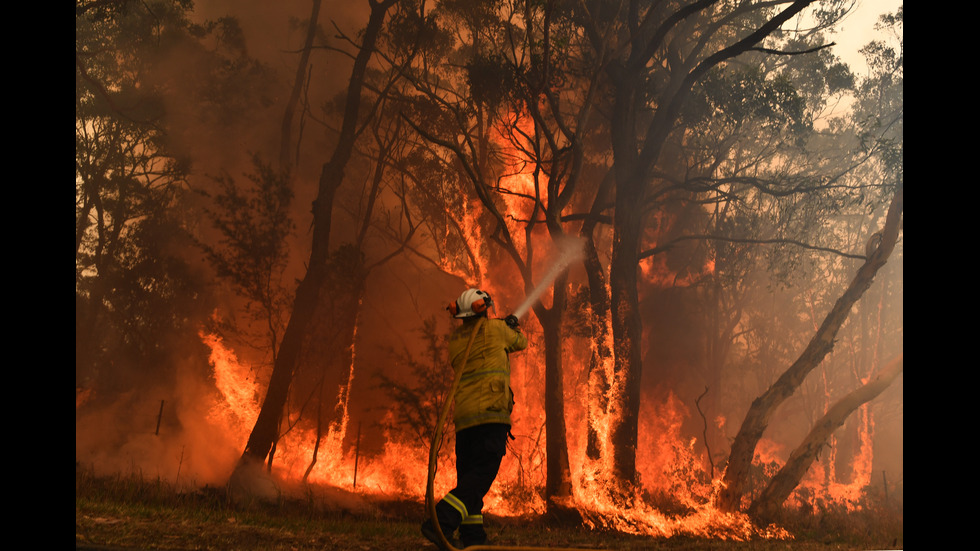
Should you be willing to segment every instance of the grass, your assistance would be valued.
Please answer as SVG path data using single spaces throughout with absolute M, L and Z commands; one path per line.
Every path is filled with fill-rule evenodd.
M 76 464 L 76 549 L 92 551 L 143 550 L 380 551 L 417 550 L 434 551 L 434 547 L 421 538 L 417 528 L 424 515 L 422 503 L 399 501 L 371 504 L 356 510 L 333 508 L 311 491 L 304 499 L 280 499 L 276 502 L 231 500 L 224 488 L 202 488 L 183 492 L 158 479 L 147 479 L 138 473 L 98 476 Z M 727 551 L 900 549 L 903 544 L 901 504 L 855 513 L 832 509 L 789 513 L 780 521 L 797 538 L 793 541 L 769 541 L 737 542 L 676 537 L 667 539 L 635 536 L 607 531 L 594 531 L 563 519 L 518 519 L 487 517 L 488 528 L 496 544 L 508 546 L 577 547 L 614 550 L 723 550 Z

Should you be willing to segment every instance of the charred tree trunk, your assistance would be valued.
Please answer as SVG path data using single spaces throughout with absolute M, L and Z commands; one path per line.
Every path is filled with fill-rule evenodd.
M 319 391 L 321 398 L 317 405 L 317 434 L 312 452 L 312 456 L 309 464 L 303 475 L 302 480 L 307 483 L 309 476 L 317 463 L 320 446 L 323 439 L 323 436 L 326 431 L 324 427 L 323 405 L 322 394 L 323 396 L 322 382 Z
M 595 424 L 605 419 L 608 414 L 609 388 L 610 383 L 605 364 L 612 355 L 608 344 L 609 330 L 609 296 L 604 272 L 600 262 L 591 233 L 589 232 L 585 248 L 585 265 L 589 286 L 591 313 L 592 340 L 594 344 L 588 370 L 588 408 L 586 453 L 591 460 L 598 460 L 601 455 L 601 445 L 599 431 Z
M 278 437 L 279 421 L 287 399 L 289 386 L 298 361 L 306 328 L 313 317 L 317 298 L 323 277 L 324 268 L 311 265 L 306 276 L 300 284 L 297 290 L 292 313 L 283 338 L 261 409 L 248 439 L 242 458 L 243 462 L 263 463 Z
M 730 512 L 740 510 L 744 488 L 756 447 L 778 406 L 795 392 L 809 372 L 817 366 L 833 348 L 836 334 L 846 319 L 851 309 L 870 286 L 878 270 L 885 264 L 897 241 L 902 219 L 903 203 L 903 185 L 899 184 L 889 208 L 883 230 L 871 238 L 869 244 L 880 238 L 878 245 L 872 249 L 848 287 L 832 308 L 802 354 L 786 372 L 765 392 L 753 401 L 733 443 L 723 480 L 724 486 L 716 503 L 721 510 Z
M 308 26 L 304 47 L 301 53 L 300 63 L 298 64 L 294 82 L 286 107 L 281 126 L 281 139 L 279 159 L 280 167 L 284 170 L 288 169 L 294 164 L 290 160 L 289 150 L 292 145 L 292 127 L 295 116 L 296 109 L 306 77 L 308 63 L 315 36 L 322 0 L 313 0 L 312 12 Z
M 614 96 L 611 123 L 613 166 L 616 179 L 613 249 L 610 270 L 611 305 L 616 379 L 613 383 L 613 410 L 619 417 L 612 426 L 611 438 L 614 449 L 612 461 L 614 473 L 622 482 L 633 483 L 636 479 L 635 458 L 640 400 L 642 358 L 640 341 L 642 330 L 638 307 L 637 276 L 643 216 L 647 207 L 645 193 L 652 169 L 656 166 L 664 146 L 695 83 L 714 67 L 749 50 L 815 0 L 799 0 L 764 22 L 746 37 L 706 57 L 687 72 L 681 71 L 669 82 L 645 131 L 640 131 L 639 113 L 648 108 L 650 101 L 643 86 L 646 67 L 672 27 L 716 3 L 711 0 L 703 0 L 685 6 L 666 16 L 656 32 L 633 35 L 628 57 L 607 66 Z
M 372 54 L 387 11 L 398 0 L 385 0 L 371 3 L 371 14 L 363 36 L 363 41 L 354 62 L 346 96 L 345 112 L 337 145 L 330 159 L 322 168 L 317 197 L 313 203 L 313 242 L 307 274 L 298 286 L 291 316 L 287 326 L 262 407 L 244 450 L 239 468 L 264 461 L 278 437 L 278 428 L 292 378 L 299 362 L 304 341 L 316 312 L 320 294 L 327 279 L 332 212 L 335 194 L 343 180 L 345 169 L 353 150 L 367 64 Z
M 614 478 L 628 485 L 637 482 L 636 453 L 640 399 L 642 359 L 641 338 L 642 324 L 638 308 L 637 271 L 640 216 L 635 212 L 630 215 L 628 206 L 620 210 L 620 200 L 617 199 L 616 220 L 614 226 L 614 246 L 610 269 L 611 315 L 615 367 L 610 400 L 610 409 L 615 415 L 610 432 L 610 440 L 613 448 L 612 467 Z
M 367 274 L 359 247 L 347 244 L 341 247 L 331 255 L 328 274 L 315 317 L 310 323 L 308 338 L 303 347 L 302 367 L 294 376 L 294 383 L 300 388 L 315 389 L 316 417 L 316 445 L 304 480 L 310 475 L 322 448 L 323 437 L 336 428 L 340 428 L 346 417 L 354 357 L 353 346 Z
M 611 383 L 610 410 L 613 414 L 609 437 L 612 447 L 611 463 L 614 479 L 632 486 L 637 480 L 635 460 L 638 430 L 642 360 L 641 340 L 642 324 L 638 307 L 637 276 L 643 215 L 643 196 L 646 171 L 641 168 L 636 124 L 642 72 L 628 70 L 629 65 L 617 65 L 610 69 L 611 78 L 616 85 L 611 130 L 616 191 L 613 224 L 613 241 L 609 275 L 611 328 L 613 337 L 614 379 Z
M 567 275 L 563 274 L 557 278 L 553 288 L 554 296 L 552 307 L 548 310 L 539 304 L 535 306 L 535 313 L 543 329 L 545 345 L 545 422 L 546 444 L 546 472 L 545 493 L 546 505 L 549 513 L 561 512 L 564 508 L 559 501 L 564 498 L 571 498 L 572 490 L 565 420 L 564 391 L 562 363 L 561 322 L 566 300 L 565 293 Z
M 793 451 L 787 462 L 773 478 L 757 499 L 751 505 L 748 510 L 749 515 L 758 520 L 767 521 L 772 519 L 793 490 L 794 490 L 832 434 L 841 427 L 854 410 L 875 398 L 893 383 L 903 371 L 903 354 L 886 366 L 872 381 L 853 391 L 831 407 L 823 417 L 816 423 L 802 443 Z
M 609 325 L 609 293 L 605 272 L 599 257 L 595 242 L 595 229 L 605 205 L 613 180 L 611 172 L 607 174 L 600 184 L 588 217 L 583 224 L 580 234 L 585 240 L 583 262 L 588 282 L 591 313 L 590 325 L 593 345 L 588 370 L 588 394 L 586 428 L 587 433 L 586 450 L 587 457 L 592 460 L 598 460 L 602 454 L 602 440 L 597 423 L 604 424 L 609 414 L 608 408 L 610 381 L 606 367 L 612 356 L 609 341 L 610 330 Z

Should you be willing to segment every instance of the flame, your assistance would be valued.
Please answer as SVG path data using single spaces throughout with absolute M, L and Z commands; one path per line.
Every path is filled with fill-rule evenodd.
M 528 244 L 523 241 L 525 233 L 525 221 L 535 214 L 535 207 L 548 203 L 548 179 L 544 172 L 536 169 L 536 165 L 526 149 L 530 147 L 527 136 L 532 136 L 534 131 L 534 120 L 526 113 L 511 113 L 508 118 L 495 127 L 492 138 L 497 147 L 497 151 L 506 167 L 496 181 L 506 208 L 505 221 L 511 234 L 516 240 L 515 246 L 522 255 L 526 252 Z
M 383 452 L 371 458 L 359 458 L 357 449 L 342 451 L 350 417 L 346 410 L 349 385 L 354 381 L 352 372 L 347 386 L 339 390 L 342 415 L 321 438 L 316 463 L 305 480 L 310 483 L 351 489 L 356 481 L 358 492 L 388 496 L 401 495 L 412 499 L 423 497 L 427 474 L 428 450 L 412 444 L 399 442 L 386 433 Z M 258 414 L 260 405 L 257 399 L 260 389 L 254 380 L 251 368 L 240 361 L 217 335 L 201 334 L 202 341 L 211 348 L 210 360 L 218 393 L 209 410 L 209 421 L 222 432 L 230 436 L 243 447 Z M 273 466 L 278 477 L 286 481 L 302 479 L 312 459 L 316 436 L 314 430 L 302 429 L 288 431 L 278 442 Z M 449 481 L 444 479 L 435 486 L 443 492 L 450 490 Z M 451 461 L 444 460 L 440 466 L 440 471 L 453 468 Z
M 778 526 L 755 527 L 745 515 L 724 513 L 713 507 L 713 500 L 720 488 L 720 475 L 710 481 L 697 441 L 684 435 L 681 426 L 690 413 L 680 398 L 670 392 L 664 399 L 644 398 L 636 465 L 641 475 L 642 494 L 622 496 L 615 481 L 608 478 L 607 452 L 596 462 L 585 457 L 585 426 L 581 423 L 568 423 L 569 455 L 573 478 L 572 504 L 582 513 L 586 526 L 657 537 L 685 535 L 742 541 L 758 537 L 788 540 L 791 536 Z M 542 351 L 527 351 L 532 353 L 513 357 L 513 382 L 520 404 L 514 415 L 516 440 L 510 444 L 497 480 L 485 500 L 485 510 L 502 517 L 544 513 L 545 505 L 540 490 L 544 484 L 545 458 L 543 395 Z M 356 490 L 360 494 L 423 499 L 429 450 L 385 432 L 383 451 L 368 457 L 358 457 L 356 447 L 343 447 L 348 420 L 346 415 L 323 436 L 316 464 L 308 476 L 307 482 Z M 250 368 L 240 362 L 216 335 L 201 335 L 210 348 L 217 398 L 210 410 L 210 421 L 232 434 L 243 446 L 258 410 L 258 388 Z M 870 412 L 863 412 L 862 455 L 854 461 L 851 483 L 827 482 L 828 472 L 813 468 L 803 485 L 828 498 L 853 504 L 870 478 L 871 434 Z M 277 447 L 275 468 L 279 477 L 300 481 L 312 457 L 315 433 L 295 429 L 284 436 Z M 566 388 L 568 419 L 586 419 L 586 401 L 573 399 L 586 391 L 585 368 L 582 362 L 570 361 L 568 381 L 581 381 Z M 755 464 L 781 466 L 786 451 L 782 445 L 763 439 L 756 452 Z M 444 450 L 441 454 L 435 491 L 442 495 L 454 485 L 453 454 Z M 647 498 L 655 495 L 668 496 L 686 512 L 667 515 Z M 604 443 L 612 411 L 603 411 L 590 420 Z M 566 357 L 573 358 L 575 344 L 569 342 Z M 535 323 L 526 324 L 534 340 Z M 721 416 L 715 420 L 720 426 L 726 423 Z M 611 361 L 600 368 L 611 370 Z
M 221 396 L 210 408 L 208 418 L 213 423 L 224 428 L 227 434 L 234 434 L 240 439 L 243 446 L 247 440 L 249 430 L 257 418 L 260 406 L 256 398 L 260 391 L 251 375 L 251 368 L 239 362 L 234 352 L 227 348 L 218 335 L 201 333 L 202 340 L 210 349 L 209 362 L 214 368 L 215 385 Z
M 462 268 L 447 257 L 440 260 L 440 267 L 444 272 L 456 275 L 470 286 L 475 287 L 482 287 L 490 272 L 489 257 L 485 252 L 481 250 L 480 245 L 487 242 L 483 227 L 479 221 L 479 215 L 483 209 L 478 200 L 463 202 L 463 213 L 460 217 L 460 231 L 463 239 L 469 249 L 468 253 L 469 263 L 464 264 Z M 448 233 L 444 238 L 444 251 L 449 240 Z
M 674 287 L 688 287 L 697 283 L 705 277 L 715 273 L 715 261 L 712 257 L 705 261 L 703 266 L 688 267 L 683 273 L 678 273 L 669 267 L 667 255 L 659 254 L 642 259 L 639 264 L 641 272 L 645 282 L 652 286 L 665 288 Z
M 566 418 L 585 422 L 566 422 L 572 493 L 568 505 L 578 509 L 589 527 L 614 529 L 625 533 L 663 537 L 686 535 L 746 541 L 751 538 L 791 539 L 789 533 L 777 526 L 756 527 L 744 514 L 719 512 L 712 503 L 721 489 L 721 473 L 710 479 L 701 443 L 683 433 L 682 425 L 692 415 L 681 398 L 669 392 L 663 398 L 644 397 L 636 460 L 641 486 L 635 495 L 623 495 L 620 483 L 611 479 L 610 429 L 618 414 L 614 399 L 603 405 L 584 400 L 600 378 L 610 384 L 609 397 L 622 393 L 611 356 L 604 354 L 590 376 L 587 363 L 599 344 L 583 337 L 564 339 Z M 513 415 L 515 440 L 510 443 L 496 481 L 485 499 L 485 509 L 503 517 L 545 513 L 546 506 L 542 495 L 545 479 L 544 349 L 534 346 L 512 357 L 512 385 L 519 404 Z M 310 483 L 353 489 L 360 494 L 424 498 L 429 450 L 386 431 L 381 451 L 365 457 L 347 436 L 350 422 L 346 407 L 354 371 L 346 386 L 338 389 L 342 411 L 339 419 L 322 435 L 316 463 L 304 480 Z M 244 445 L 258 412 L 260 390 L 251 373 L 215 335 L 201 335 L 210 350 L 218 401 L 210 408 L 212 420 Z M 532 215 L 536 201 L 547 201 L 546 178 L 535 173 L 527 154 L 500 133 L 498 147 L 512 168 L 498 179 L 512 235 L 524 240 L 523 221 Z M 838 482 L 826 463 L 814 467 L 801 487 L 829 499 L 854 504 L 870 480 L 873 425 L 868 409 L 862 415 L 861 452 L 852 465 L 853 475 L 848 483 Z M 499 289 L 521 287 L 524 282 L 506 281 L 489 264 L 490 255 L 480 253 L 487 236 L 476 215 L 484 209 L 476 203 L 464 205 L 460 231 L 474 253 L 475 273 L 466 270 L 466 281 Z M 315 430 L 293 428 L 278 442 L 274 465 L 277 474 L 286 480 L 302 480 L 314 454 Z M 714 259 L 706 259 L 703 265 L 678 276 L 667 266 L 666 255 L 657 255 L 641 263 L 642 272 L 648 285 L 690 285 L 714 271 Z M 446 493 L 455 483 L 452 451 L 442 450 L 435 483 L 437 495 Z M 763 439 L 756 452 L 755 464 L 774 467 L 783 465 L 786 449 L 774 442 Z M 599 436 L 600 458 L 592 460 L 586 454 L 587 425 Z M 535 317 L 521 322 L 532 343 L 542 341 Z M 656 497 L 667 498 L 683 512 L 667 514 L 656 505 Z M 607 325 L 605 350 L 613 350 L 610 320 L 599 320 Z M 721 414 L 711 422 L 721 431 L 729 423 Z M 513 115 L 527 133 L 531 131 L 529 118 Z M 539 245 L 544 249 L 553 245 L 545 235 Z M 515 243 L 522 254 L 528 243 Z M 666 227 L 670 221 L 661 220 L 659 226 Z
M 493 139 L 497 146 L 499 154 L 506 167 L 499 179 L 500 188 L 511 194 L 517 194 L 505 198 L 514 213 L 522 211 L 526 214 L 532 206 L 531 199 L 547 204 L 547 179 L 543 174 L 539 175 L 540 187 L 534 180 L 535 164 L 525 147 L 530 145 L 526 137 L 534 134 L 534 120 L 526 113 L 513 113 L 494 128 Z M 517 129 L 516 133 L 504 129 Z
M 865 490 L 871 483 L 872 472 L 874 423 L 867 404 L 859 408 L 857 435 L 859 443 L 857 452 L 849 463 L 851 474 L 850 481 L 838 481 L 836 472 L 836 447 L 831 447 L 830 457 L 825 461 L 815 462 L 791 498 L 794 505 L 801 505 L 800 489 L 804 489 L 826 502 L 839 504 L 849 511 L 858 510 Z

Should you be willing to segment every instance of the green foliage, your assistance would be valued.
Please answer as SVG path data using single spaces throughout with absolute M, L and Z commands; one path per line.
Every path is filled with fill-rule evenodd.
M 797 90 L 795 84 L 783 75 L 767 75 L 760 67 L 748 67 L 737 71 L 713 70 L 701 81 L 687 104 L 684 121 L 691 126 L 701 125 L 709 121 L 723 121 L 726 126 L 737 127 L 751 120 L 759 121 L 764 128 L 778 128 L 783 127 L 796 134 L 800 134 L 812 128 L 812 119 L 805 107 L 804 99 Z
M 181 73 L 194 76 L 188 81 L 179 83 L 181 93 L 194 97 L 194 109 L 201 123 L 219 128 L 250 127 L 250 121 L 258 119 L 257 115 L 274 106 L 276 97 L 280 92 L 274 71 L 249 55 L 245 36 L 236 18 L 224 17 L 191 27 L 195 41 L 181 45 L 187 51 L 179 63 Z
M 139 15 L 127 12 L 119 21 L 111 10 L 100 19 L 79 18 L 76 27 L 76 189 L 76 384 L 104 393 L 107 398 L 168 377 L 167 364 L 172 361 L 173 347 L 179 343 L 187 350 L 186 333 L 207 307 L 202 275 L 182 257 L 190 241 L 184 212 L 174 207 L 187 197 L 182 188 L 187 166 L 166 150 L 167 136 L 159 124 L 163 102 L 158 91 L 139 80 L 143 70 L 126 43 Z M 96 15 L 104 12 L 93 9 L 85 13 Z M 160 21 L 160 27 L 178 22 Z M 140 36 L 135 47 L 145 46 Z
M 468 29 L 487 29 L 497 25 L 499 9 L 506 3 L 502 0 L 439 0 L 437 10 L 447 16 L 451 21 L 464 22 Z
M 257 154 L 252 156 L 254 172 L 245 175 L 252 184 L 242 187 L 230 176 L 216 177 L 217 193 L 201 193 L 213 199 L 214 207 L 205 209 L 212 224 L 220 233 L 219 246 L 200 243 L 219 275 L 231 282 L 243 296 L 265 309 L 263 317 L 274 313 L 280 316 L 285 293 L 280 281 L 288 259 L 287 239 L 295 229 L 289 211 L 293 196 L 288 174 L 281 172 L 262 160 Z
M 246 174 L 247 183 L 243 185 L 229 175 L 212 178 L 217 187 L 214 192 L 200 191 L 201 196 L 211 200 L 211 206 L 203 207 L 211 226 L 218 234 L 218 240 L 198 238 L 196 244 L 205 254 L 218 277 L 229 284 L 236 294 L 245 300 L 245 311 L 260 329 L 262 336 L 256 339 L 271 352 L 274 361 L 279 342 L 284 332 L 292 297 L 292 287 L 282 281 L 289 259 L 288 240 L 295 230 L 290 212 L 293 196 L 289 175 L 273 167 L 254 154 L 252 158 L 253 172 Z M 227 324 L 221 330 L 246 336 L 246 341 L 253 341 L 247 325 L 231 326 Z
M 850 10 L 854 8 L 854 0 L 820 0 L 816 4 L 813 15 L 817 23 L 822 26 L 830 25 L 841 20 Z
M 195 257 L 187 256 L 193 249 L 192 231 L 197 224 L 194 194 L 187 193 L 187 178 L 192 162 L 184 136 L 193 135 L 172 116 L 175 106 L 212 113 L 207 102 L 234 110 L 241 107 L 227 92 L 248 90 L 249 86 L 227 85 L 228 80 L 249 70 L 243 56 L 242 37 L 233 21 L 225 20 L 208 29 L 192 26 L 187 16 L 192 2 L 155 0 L 147 2 L 88 2 L 76 4 L 76 384 L 105 397 L 173 380 L 176 358 L 201 351 L 198 330 L 214 306 L 208 282 Z M 209 50 L 203 42 L 212 39 L 229 47 Z M 211 93 L 222 89 L 223 99 Z
M 466 65 L 466 76 L 471 96 L 478 105 L 489 108 L 494 109 L 502 105 L 513 96 L 518 77 L 513 68 L 502 56 L 491 54 L 477 55 Z
M 854 75 L 844 63 L 834 63 L 823 73 L 829 94 L 835 94 L 841 91 L 854 89 L 855 79 Z
M 113 259 L 98 263 L 98 273 L 78 279 L 76 283 L 76 385 L 95 389 L 97 398 L 108 400 L 143 386 L 172 381 L 175 358 L 203 349 L 196 335 L 200 321 L 206 318 L 212 305 L 204 274 L 189 264 L 182 253 L 193 243 L 184 229 L 184 221 L 156 214 L 127 229 L 127 237 L 113 250 Z
M 398 4 L 386 23 L 386 30 L 382 37 L 390 43 L 394 51 L 405 53 L 417 51 L 421 51 L 425 56 L 446 56 L 453 46 L 451 35 L 438 27 L 435 14 L 430 11 L 422 17 L 411 2 L 406 5 Z
M 872 73 L 860 85 L 854 117 L 863 151 L 879 160 L 891 184 L 903 183 L 904 79 L 903 10 L 900 6 L 896 13 L 882 16 L 876 28 L 890 32 L 892 40 L 879 40 L 871 42 L 861 50 L 868 62 Z

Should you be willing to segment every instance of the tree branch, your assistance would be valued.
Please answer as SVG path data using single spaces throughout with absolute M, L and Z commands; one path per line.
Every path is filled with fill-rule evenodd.
M 743 238 L 736 238 L 725 236 L 706 234 L 700 235 L 691 235 L 681 236 L 666 243 L 640 253 L 639 258 L 641 260 L 669 250 L 680 242 L 692 240 L 710 240 L 752 244 L 788 244 L 798 246 L 805 249 L 820 251 L 835 254 L 845 258 L 849 258 L 863 260 L 867 260 L 867 256 L 844 252 L 833 248 L 816 246 L 796 240 L 784 238 L 763 239 Z
M 837 44 L 833 42 L 809 49 L 800 51 L 791 51 L 779 50 L 761 47 L 757 47 L 749 48 L 748 51 L 757 51 L 759 52 L 777 55 L 798 55 L 816 52 L 836 45 Z
M 700 403 L 704 396 L 708 393 L 709 387 L 705 385 L 705 390 L 695 401 L 698 412 L 702 419 L 703 425 L 703 439 L 710 468 L 709 475 L 712 480 L 714 477 L 714 465 L 708 439 L 707 432 L 708 423 L 703 411 L 701 410 Z

